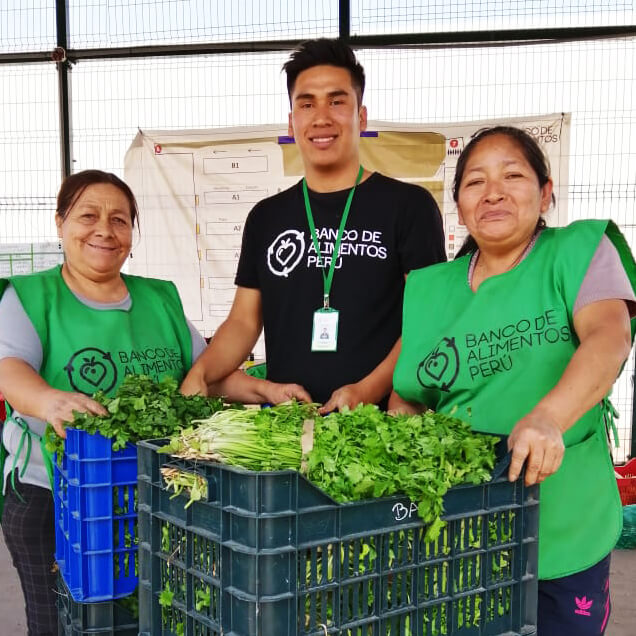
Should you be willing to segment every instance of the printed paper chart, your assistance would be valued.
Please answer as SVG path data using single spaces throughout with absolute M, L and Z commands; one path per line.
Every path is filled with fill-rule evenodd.
M 63 262 L 63 252 L 57 242 L 46 242 L 44 243 L 6 244 L 0 244 L 0 277 L 6 277 L 19 274 L 27 274 L 48 269 Z

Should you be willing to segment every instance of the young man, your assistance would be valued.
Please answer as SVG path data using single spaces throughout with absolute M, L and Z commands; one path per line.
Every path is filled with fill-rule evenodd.
M 230 314 L 184 381 L 183 393 L 207 393 L 207 388 L 236 369 L 249 354 L 264 326 L 268 380 L 281 384 L 277 402 L 294 397 L 323 403 L 323 412 L 364 403 L 384 404 L 392 386 L 392 374 L 399 351 L 404 280 L 408 271 L 445 260 L 442 220 L 434 199 L 425 189 L 364 170 L 359 160 L 359 133 L 367 128 L 367 112 L 362 103 L 365 79 L 363 69 L 348 46 L 338 41 L 322 39 L 303 43 L 284 66 L 290 101 L 289 134 L 294 137 L 304 165 L 305 179 L 291 188 L 256 204 L 246 220 L 236 282 L 238 287 Z

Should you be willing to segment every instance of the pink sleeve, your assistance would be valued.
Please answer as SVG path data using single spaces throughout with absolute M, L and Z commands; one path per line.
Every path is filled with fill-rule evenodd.
M 573 316 L 586 305 L 599 301 L 613 299 L 622 299 L 626 301 L 632 318 L 636 315 L 636 297 L 621 262 L 618 252 L 608 237 L 604 235 L 591 261 L 580 288 L 573 310 Z

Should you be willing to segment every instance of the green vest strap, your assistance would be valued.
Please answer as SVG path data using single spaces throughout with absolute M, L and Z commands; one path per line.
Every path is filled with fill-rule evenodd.
M 1 523 L 4 501 L 4 467 L 7 456 L 7 451 L 3 444 L 0 441 L 0 525 Z M 2 428 L 0 425 L 0 432 Z
M 615 447 L 619 449 L 620 445 L 618 432 L 615 420 L 619 418 L 620 416 L 618 412 L 610 400 L 608 395 L 602 400 L 601 407 L 602 414 L 606 426 L 608 437 L 609 439 L 610 431 L 613 433 Z
M 32 438 L 36 438 L 40 446 L 52 491 L 53 489 L 53 458 L 50 452 L 45 448 L 44 437 L 40 436 L 29 428 L 26 422 L 18 416 L 7 417 L 7 421 L 10 420 L 22 429 L 22 434 L 15 454 L 12 463 L 10 473 L 10 484 L 19 499 L 25 504 L 24 500 L 16 488 L 15 479 L 16 468 L 25 443 L 26 443 L 26 452 L 23 465 L 19 472 L 19 477 L 23 477 L 26 471 L 30 459 L 32 448 Z M 0 443 L 0 519 L 1 521 L 4 501 L 4 466 L 8 453 L 4 445 Z
M 22 500 L 15 486 L 15 470 L 18 465 L 18 461 L 26 441 L 26 452 L 24 462 L 18 476 L 23 477 L 26 471 L 30 458 L 32 450 L 32 438 L 35 438 L 42 448 L 43 438 L 29 428 L 26 422 L 20 416 L 13 416 L 7 419 L 9 419 L 23 430 L 11 467 L 11 485 L 18 496 Z M 48 451 L 43 453 L 44 463 L 48 473 L 51 486 L 53 489 L 52 468 L 52 456 Z

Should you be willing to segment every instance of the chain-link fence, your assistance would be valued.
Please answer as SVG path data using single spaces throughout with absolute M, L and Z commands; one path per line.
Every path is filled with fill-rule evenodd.
M 0 15 L 0 243 L 55 240 L 54 199 L 63 172 L 98 167 L 123 175 L 124 154 L 139 129 L 203 128 L 284 123 L 289 107 L 281 68 L 290 48 L 302 38 L 344 36 L 356 47 L 367 74 L 366 102 L 371 119 L 395 122 L 453 122 L 565 112 L 572 113 L 568 205 L 570 219 L 612 217 L 635 248 L 636 154 L 636 12 L 634 3 L 573 0 L 567 2 L 504 0 L 485 1 L 329 0 L 302 1 L 250 0 L 215 2 L 197 0 L 1 0 Z M 616 385 L 614 400 L 622 416 L 619 425 L 622 447 L 616 458 L 622 461 L 631 450 L 633 358 Z M 61 46 L 54 59 L 50 52 Z

